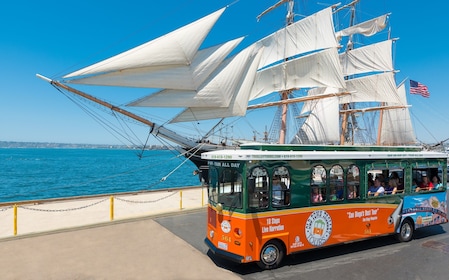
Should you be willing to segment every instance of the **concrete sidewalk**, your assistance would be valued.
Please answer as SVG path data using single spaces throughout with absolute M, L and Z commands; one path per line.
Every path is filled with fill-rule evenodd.
M 85 200 L 65 201 L 18 207 L 18 235 L 5 234 L 12 230 L 4 230 L 5 218 L 13 209 L 3 210 L 0 214 L 3 237 L 0 241 L 0 266 L 2 279 L 207 279 L 242 279 L 233 273 L 216 266 L 212 260 L 153 220 L 153 217 L 172 214 L 180 215 L 194 211 L 205 211 L 202 196 L 203 188 L 193 188 L 182 191 L 183 201 L 180 210 L 180 194 L 176 191 L 154 192 L 122 197 L 114 200 L 114 221 L 109 221 L 109 197 L 105 198 L 98 197 Z M 66 211 L 58 211 L 62 209 L 70 209 Z M 13 223 L 11 219 L 7 224 Z

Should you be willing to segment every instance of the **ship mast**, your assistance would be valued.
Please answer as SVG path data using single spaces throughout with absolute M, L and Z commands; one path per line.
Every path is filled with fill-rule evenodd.
M 350 104 L 346 103 L 347 104 L 342 104 L 342 109 L 345 113 L 343 115 L 342 120 L 342 124 L 340 136 L 340 143 L 342 146 L 345 142 L 346 134 L 347 134 L 348 124 L 349 110 Z M 349 26 L 353 26 L 354 24 L 355 12 L 355 6 L 359 1 L 360 0 L 355 0 L 340 8 L 335 11 L 336 12 L 340 11 L 342 9 L 349 7 L 351 8 L 351 14 Z M 348 39 L 346 50 L 346 52 L 347 52 L 353 49 L 353 44 L 352 39 L 353 35 L 350 35 Z
M 294 0 L 281 0 L 257 16 L 257 20 L 260 20 L 261 17 L 271 11 L 283 4 L 288 2 L 288 7 L 286 19 L 286 26 L 291 25 L 294 21 L 294 15 L 293 11 L 294 5 Z M 287 122 L 288 106 L 287 102 L 283 102 L 280 106 L 282 106 L 281 122 L 281 126 L 279 134 L 279 144 L 284 144 L 286 136 L 287 130 Z M 289 96 L 292 92 L 292 89 L 279 92 L 281 101 L 289 100 Z M 284 60 L 286 61 L 289 59 L 287 58 Z

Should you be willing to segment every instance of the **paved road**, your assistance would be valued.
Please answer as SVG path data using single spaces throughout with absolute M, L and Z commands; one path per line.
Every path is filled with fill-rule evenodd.
M 234 272 L 243 279 L 315 279 L 343 279 L 347 280 L 352 279 L 362 280 L 367 279 L 412 279 L 416 280 L 423 279 L 448 279 L 449 271 L 449 224 L 445 224 L 415 231 L 415 239 L 407 243 L 400 243 L 390 236 L 378 238 L 350 244 L 335 246 L 289 256 L 285 259 L 283 266 L 275 270 L 267 271 L 262 271 L 254 264 L 237 265 L 209 254 L 209 258 L 218 266 Z M 203 241 L 205 234 L 206 210 L 201 212 L 180 216 L 157 218 L 157 222 L 190 244 L 202 253 L 208 254 L 207 248 Z

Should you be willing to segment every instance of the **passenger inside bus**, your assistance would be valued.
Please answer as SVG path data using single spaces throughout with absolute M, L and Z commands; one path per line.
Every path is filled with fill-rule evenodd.
M 373 186 L 369 188 L 368 192 L 368 196 L 376 196 L 383 195 L 385 191 L 384 187 L 382 186 L 380 176 L 379 176 L 374 180 L 374 184 Z
M 355 186 L 351 185 L 349 185 L 348 188 L 348 199 L 354 199 L 358 197 L 357 195 L 357 191 Z
M 273 178 L 272 185 L 272 201 L 273 205 L 284 205 L 284 192 L 287 188 L 285 184 L 282 182 L 281 181 L 279 176 L 277 175 L 276 174 Z
M 421 191 L 425 191 L 432 190 L 434 186 L 433 187 L 432 181 L 431 183 L 426 175 L 423 175 L 422 177 L 422 181 L 418 188 L 416 190 L 417 192 Z
M 396 185 L 392 187 L 396 189 L 395 190 L 393 193 L 393 194 L 397 193 L 401 193 L 405 191 L 404 190 L 403 178 L 399 177 L 398 172 L 394 171 L 393 171 L 390 176 L 390 180 L 393 180 L 393 184 Z
M 387 181 L 385 185 L 385 189 L 384 193 L 387 195 L 390 194 L 394 194 L 396 191 L 396 187 L 397 187 L 394 179 L 391 179 Z
M 441 188 L 442 186 L 441 180 L 440 180 L 439 176 L 436 175 L 432 177 L 432 183 L 434 187 L 435 190 L 437 190 Z
M 317 186 L 313 186 L 312 189 L 311 201 L 314 203 L 321 202 L 323 201 L 323 198 Z

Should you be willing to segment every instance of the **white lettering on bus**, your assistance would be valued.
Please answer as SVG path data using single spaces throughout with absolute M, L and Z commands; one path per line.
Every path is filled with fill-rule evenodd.
M 267 226 L 263 226 L 262 229 L 262 233 L 264 233 L 280 231 L 284 230 L 284 225 L 281 224 L 281 219 L 279 218 L 269 217 L 271 218 L 267 218 L 266 221 Z
M 285 225 L 275 225 L 277 226 L 272 226 L 262 227 L 262 233 L 267 233 L 272 232 L 283 231 L 285 227 L 283 226 Z
M 218 167 L 231 167 L 238 168 L 240 167 L 240 163 L 224 162 L 212 161 L 214 162 L 209 162 L 209 165 L 212 165 Z
M 376 209 L 371 209 L 358 211 L 348 212 L 347 213 L 349 219 L 358 218 L 363 218 L 362 220 L 363 222 L 377 220 L 378 208 Z

